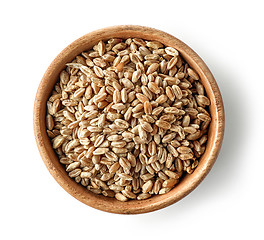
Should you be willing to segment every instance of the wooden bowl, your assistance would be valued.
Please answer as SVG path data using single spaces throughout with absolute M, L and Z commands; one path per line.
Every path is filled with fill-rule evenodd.
M 67 192 L 80 201 L 88 205 L 97 209 L 109 212 L 123 214 L 134 214 L 150 212 L 163 208 L 178 201 L 194 190 L 210 171 L 216 159 L 221 147 L 224 133 L 224 108 L 220 92 L 216 82 L 211 72 L 201 58 L 189 47 L 177 38 L 162 31 L 147 27 L 127 25 L 104 28 L 87 34 L 73 42 L 60 53 L 49 66 L 44 75 L 41 81 L 36 95 L 34 109 L 34 131 L 37 145 L 43 160 L 50 173 L 55 179 Z M 206 150 L 200 161 L 199 165 L 192 174 L 186 176 L 169 192 L 163 195 L 157 195 L 145 200 L 131 200 L 127 202 L 121 202 L 115 199 L 92 193 L 69 177 L 64 168 L 60 163 L 52 147 L 46 132 L 45 120 L 46 110 L 46 102 L 61 71 L 65 68 L 65 64 L 72 61 L 78 55 L 83 51 L 88 50 L 100 40 L 106 40 L 114 37 L 119 38 L 124 38 L 135 37 L 147 40 L 154 40 L 159 41 L 165 45 L 176 48 L 193 69 L 199 74 L 207 94 L 211 102 L 210 110 L 212 119 L 209 130 Z

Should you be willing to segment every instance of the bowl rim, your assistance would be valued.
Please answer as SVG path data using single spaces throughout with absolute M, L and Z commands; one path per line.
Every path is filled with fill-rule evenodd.
M 37 91 L 34 104 L 33 117 L 33 125 L 36 142 L 42 159 L 51 174 L 64 190 L 83 203 L 99 210 L 113 213 L 132 214 L 144 213 L 154 211 L 168 206 L 180 200 L 194 190 L 208 174 L 213 166 L 220 151 L 224 135 L 225 115 L 223 102 L 221 94 L 217 84 L 211 72 L 205 63 L 198 54 L 187 45 L 177 38 L 163 31 L 148 27 L 135 25 L 117 25 L 96 30 L 82 36 L 70 44 L 59 53 L 51 63 L 44 74 Z M 52 160 L 55 154 L 50 152 L 50 147 L 46 146 L 45 141 L 47 137 L 45 125 L 45 121 L 40 116 L 43 110 L 43 99 L 47 92 L 46 86 L 54 71 L 54 67 L 58 66 L 69 52 L 78 52 L 78 46 L 83 44 L 89 39 L 99 39 L 98 36 L 109 36 L 116 31 L 119 35 L 131 34 L 131 37 L 151 36 L 152 40 L 161 40 L 165 38 L 169 45 L 172 45 L 179 50 L 184 59 L 189 58 L 188 65 L 195 65 L 196 69 L 201 77 L 205 79 L 207 86 L 210 90 L 215 108 L 216 117 L 214 122 L 216 129 L 211 130 L 215 132 L 209 156 L 193 178 L 183 186 L 177 194 L 170 194 L 163 198 L 153 197 L 140 201 L 134 200 L 123 203 L 116 200 L 107 198 L 103 196 L 94 194 L 86 190 L 87 194 L 83 194 L 84 187 L 70 179 L 65 178 L 65 174 Z M 146 37 L 141 38 L 146 39 Z

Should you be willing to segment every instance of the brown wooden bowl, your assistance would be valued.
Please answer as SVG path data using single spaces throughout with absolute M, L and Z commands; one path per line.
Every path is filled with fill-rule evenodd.
M 216 82 L 211 72 L 201 58 L 188 46 L 178 39 L 162 31 L 147 27 L 127 25 L 104 28 L 87 34 L 73 42 L 60 53 L 49 66 L 44 75 L 41 81 L 36 95 L 34 109 L 34 131 L 37 145 L 43 160 L 50 173 L 61 186 L 70 194 L 77 199 L 86 204 L 97 209 L 109 212 L 123 214 L 134 214 L 150 212 L 163 208 L 178 201 L 194 190 L 210 171 L 216 159 L 221 147 L 224 133 L 224 108 L 220 92 Z M 210 110 L 212 121 L 210 125 L 206 150 L 200 161 L 199 165 L 192 174 L 186 176 L 169 192 L 163 195 L 157 195 L 145 200 L 131 200 L 127 202 L 121 202 L 115 199 L 92 193 L 69 177 L 64 168 L 60 163 L 52 147 L 46 132 L 45 120 L 46 110 L 46 102 L 61 71 L 65 68 L 65 64 L 72 61 L 78 55 L 82 52 L 89 49 L 100 40 L 106 40 L 114 37 L 119 38 L 124 38 L 135 37 L 147 40 L 154 40 L 159 41 L 165 45 L 176 48 L 193 69 L 199 74 L 207 94 L 211 101 Z

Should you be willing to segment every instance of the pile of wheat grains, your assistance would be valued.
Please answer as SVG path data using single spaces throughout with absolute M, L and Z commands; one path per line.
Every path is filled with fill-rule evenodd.
M 148 41 L 136 38 L 110 39 L 106 42 L 101 41 L 90 50 L 83 52 L 70 63 L 66 67 L 61 73 L 47 102 L 47 114 L 46 119 L 47 133 L 60 162 L 64 165 L 69 176 L 92 192 L 124 201 L 131 199 L 144 200 L 156 194 L 164 194 L 170 191 L 180 180 L 183 174 L 191 174 L 199 163 L 200 158 L 205 150 L 208 129 L 211 119 L 208 108 L 210 101 L 206 96 L 204 88 L 199 80 L 199 76 L 185 61 L 176 49 L 168 47 L 157 41 Z

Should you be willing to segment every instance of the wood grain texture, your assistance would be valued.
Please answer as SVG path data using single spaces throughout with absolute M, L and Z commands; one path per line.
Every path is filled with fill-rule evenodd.
M 89 33 L 78 39 L 65 48 L 54 60 L 47 69 L 40 83 L 36 96 L 34 106 L 34 118 L 33 122 L 36 141 L 40 154 L 46 166 L 51 174 L 60 185 L 70 194 L 81 202 L 97 209 L 113 213 L 126 214 L 136 214 L 154 211 L 170 205 L 180 200 L 197 187 L 210 171 L 217 157 L 221 147 L 224 134 L 224 125 L 225 121 L 223 101 L 217 84 L 211 72 L 203 61 L 191 48 L 175 37 L 162 31 L 147 27 L 131 25 L 124 25 L 122 26 L 115 26 L 102 29 Z M 176 187 L 166 194 L 154 196 L 148 199 L 139 201 L 137 200 L 131 200 L 127 202 L 121 202 L 115 199 L 92 193 L 69 177 L 64 168 L 60 163 L 51 146 L 50 141 L 46 133 L 45 119 L 46 111 L 46 102 L 50 94 L 55 83 L 58 79 L 60 72 L 65 68 L 65 64 L 72 61 L 75 57 L 83 51 L 89 49 L 100 40 L 106 40 L 114 37 L 123 38 L 136 37 L 148 40 L 154 40 L 162 42 L 164 45 L 176 48 L 193 69 L 197 71 L 201 77 L 201 81 L 211 102 L 210 110 L 212 119 L 209 129 L 207 147 L 205 152 L 198 166 L 192 174 L 184 177 Z

